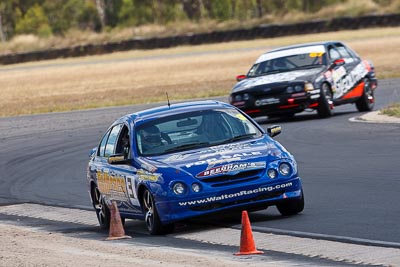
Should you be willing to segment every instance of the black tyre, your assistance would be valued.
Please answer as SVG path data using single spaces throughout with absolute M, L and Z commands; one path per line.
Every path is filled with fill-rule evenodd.
M 277 208 L 281 215 L 286 216 L 294 215 L 299 213 L 303 211 L 304 209 L 304 196 L 302 191 L 301 197 L 298 199 L 296 199 L 288 200 L 279 204 L 277 204 Z
M 103 230 L 109 229 L 111 216 L 110 215 L 110 211 L 106 203 L 105 202 L 104 198 L 101 194 L 97 187 L 96 186 L 93 190 L 92 197 L 93 201 L 93 205 L 95 209 L 100 228 Z
M 160 220 L 159 217 L 155 204 L 154 199 L 152 195 L 148 189 L 145 189 L 143 193 L 142 201 L 143 207 L 143 211 L 145 215 L 145 222 L 148 230 L 150 234 L 154 235 L 158 235 L 171 233 L 174 229 L 174 224 L 171 224 L 163 225 Z
M 374 93 L 371 87 L 370 79 L 366 78 L 364 80 L 364 87 L 363 94 L 356 102 L 356 106 L 359 112 L 372 111 L 374 107 Z
M 320 97 L 317 110 L 318 114 L 321 118 L 325 118 L 330 117 L 334 114 L 333 108 L 333 104 L 332 100 L 333 98 L 332 93 L 330 89 L 330 87 L 327 83 L 323 83 L 321 88 Z

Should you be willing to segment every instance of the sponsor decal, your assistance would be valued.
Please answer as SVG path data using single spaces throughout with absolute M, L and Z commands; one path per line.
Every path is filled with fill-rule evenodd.
M 321 57 L 324 53 L 325 52 L 311 52 L 310 54 L 309 52 L 309 57 L 313 58 L 317 57 Z
M 246 162 L 242 163 L 236 163 L 228 164 L 216 167 L 210 168 L 196 175 L 196 177 L 200 178 L 210 176 L 222 174 L 235 174 L 244 171 L 259 169 L 264 169 L 266 166 L 266 162 Z
M 300 92 L 302 93 L 296 93 L 291 95 L 291 97 L 301 97 L 306 95 L 306 93 L 304 92 Z
M 276 98 L 269 98 L 265 99 L 259 99 L 255 101 L 255 105 L 258 106 L 268 105 L 273 104 L 280 103 L 280 99 Z
M 194 162 L 186 164 L 186 167 L 189 168 L 193 166 L 197 166 L 206 164 L 209 165 L 213 165 L 226 161 L 226 162 L 233 161 L 241 160 L 243 158 L 257 156 L 261 156 L 262 154 L 261 152 L 257 151 L 253 152 L 249 152 L 237 153 L 229 155 L 222 155 L 221 154 L 219 158 L 210 158 L 203 160 L 201 160 Z M 211 155 L 206 155 L 203 157 L 208 157 Z
M 333 75 L 335 85 L 336 93 L 335 91 L 336 97 L 339 97 L 346 93 L 354 87 L 368 72 L 363 63 L 360 63 L 349 73 L 345 76 L 346 72 L 345 70 L 339 70 L 342 68 L 344 69 L 344 67 L 341 67 L 336 71 L 341 71 L 337 74 L 334 73 L 334 77 Z
M 243 114 L 236 114 L 235 117 L 242 121 L 247 121 L 247 120 Z
M 293 182 L 287 182 L 289 183 L 280 184 L 272 186 L 265 186 L 250 190 L 243 190 L 239 192 L 228 194 L 219 195 L 191 201 L 187 201 L 179 202 L 180 207 L 181 206 L 189 206 L 206 204 L 224 200 L 232 199 L 237 198 L 244 196 L 250 196 L 256 194 L 264 193 L 287 188 L 293 186 Z
M 96 174 L 97 178 L 97 185 L 100 191 L 111 199 L 121 201 L 127 201 L 125 177 L 120 176 L 109 175 L 109 173 L 104 172 L 99 172 L 99 170 Z
M 175 154 L 177 155 L 173 155 L 165 159 L 164 162 L 179 162 L 184 160 L 189 157 L 189 154 Z
M 214 154 L 218 154 L 231 153 L 232 151 L 249 150 L 253 149 L 255 145 L 256 146 L 259 145 L 263 145 L 266 143 L 238 143 L 236 144 L 229 144 L 212 147 L 210 147 L 207 149 L 200 152 L 202 154 L 199 159 L 201 160 L 201 159 L 209 157 L 213 155 Z
M 138 159 L 139 164 L 140 162 L 140 167 L 145 170 L 151 172 L 155 172 L 157 169 L 157 167 L 139 158 Z
M 139 180 L 143 180 L 155 182 L 161 177 L 161 174 L 156 173 L 152 173 L 145 170 L 138 170 L 137 173 Z
M 342 66 L 337 69 L 332 71 L 332 77 L 334 82 L 335 82 L 339 81 L 342 77 L 346 75 L 346 69 Z

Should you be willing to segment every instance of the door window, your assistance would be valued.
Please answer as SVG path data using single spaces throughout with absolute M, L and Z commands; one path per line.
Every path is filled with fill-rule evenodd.
M 107 142 L 110 132 L 110 130 L 105 133 L 103 137 L 100 144 L 98 149 L 97 156 L 99 156 L 103 157 L 104 155 L 104 153 Z
M 108 157 L 114 154 L 116 144 L 118 136 L 122 126 L 122 124 L 120 124 L 113 127 L 108 138 L 107 143 L 105 149 L 104 156 L 107 157 Z

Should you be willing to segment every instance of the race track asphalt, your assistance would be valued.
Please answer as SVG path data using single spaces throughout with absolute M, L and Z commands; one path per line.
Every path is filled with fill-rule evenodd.
M 399 180 L 400 152 L 400 124 L 375 124 L 349 122 L 350 118 L 360 116 L 354 105 L 336 107 L 336 116 L 326 119 L 319 119 L 315 112 L 303 112 L 291 120 L 269 120 L 262 118 L 256 119 L 264 127 L 274 124 L 280 124 L 283 128 L 282 134 L 276 137 L 297 159 L 305 190 L 306 208 L 301 215 L 290 217 L 281 217 L 274 207 L 251 214 L 252 227 L 258 231 L 279 231 L 301 235 L 318 234 L 330 238 L 343 238 L 400 243 L 400 230 L 398 223 L 400 216 L 400 184 Z M 87 160 L 91 148 L 96 146 L 107 127 L 120 116 L 151 106 L 156 106 L 161 104 L 152 104 L 100 109 L 84 111 L 4 118 L 0 118 L 0 204 L 29 202 L 33 203 L 90 208 L 91 204 L 88 196 L 85 177 Z M 380 82 L 376 95 L 376 110 L 392 102 L 400 100 L 399 80 L 385 80 Z M 236 217 L 218 218 L 218 224 L 234 227 L 240 224 L 240 218 Z M 215 224 L 215 220 L 211 218 L 201 222 Z M 228 97 L 221 97 L 220 100 L 226 101 Z

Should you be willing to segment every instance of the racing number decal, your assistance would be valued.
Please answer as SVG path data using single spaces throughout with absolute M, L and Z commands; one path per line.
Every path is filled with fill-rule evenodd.
M 134 180 L 132 177 L 128 177 L 127 175 L 126 179 L 127 183 L 127 189 L 128 197 L 131 198 L 137 198 L 135 193 Z
M 139 202 L 137 198 L 136 191 L 136 187 L 134 183 L 135 180 L 134 177 L 128 176 L 126 176 L 126 180 L 127 196 L 131 204 L 135 206 L 139 205 Z

